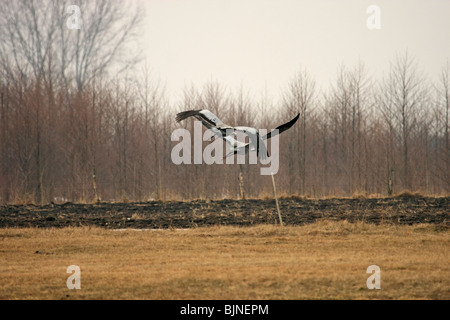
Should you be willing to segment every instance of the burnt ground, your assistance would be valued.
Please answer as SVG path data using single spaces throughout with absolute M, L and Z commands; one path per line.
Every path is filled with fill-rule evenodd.
M 275 199 L 226 200 L 199 200 L 184 202 L 183 201 L 119 203 L 80 204 L 76 203 L 52 204 L 38 206 L 34 205 L 12 205 L 0 206 L 0 228 L 13 227 L 35 227 L 44 228 L 76 226 L 94 226 L 112 229 L 125 228 L 185 228 L 218 225 L 236 225 L 245 226 L 257 224 L 270 224 L 279 223 Z M 422 223 L 437 224 L 449 228 L 450 197 L 442 197 L 436 198 L 416 196 L 412 197 L 399 197 L 368 199 L 364 198 L 360 199 L 306 199 L 293 197 L 278 199 L 284 225 L 301 225 L 314 222 L 321 219 L 338 220 L 346 220 L 350 222 L 363 221 L 369 223 L 417 224 Z

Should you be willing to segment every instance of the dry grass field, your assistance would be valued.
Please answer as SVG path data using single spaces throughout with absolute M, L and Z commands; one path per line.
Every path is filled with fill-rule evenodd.
M 243 227 L 233 226 L 219 226 L 184 229 L 144 230 L 112 230 L 95 227 L 39 228 L 0 228 L 0 299 L 284 299 L 450 299 L 450 240 L 448 226 L 432 224 L 402 225 L 320 220 L 314 223 L 301 226 L 256 225 Z M 368 290 L 366 268 L 371 265 L 378 265 L 381 270 L 381 290 Z M 69 265 L 78 265 L 81 270 L 81 290 L 69 290 L 65 284 L 69 275 L 66 271 Z

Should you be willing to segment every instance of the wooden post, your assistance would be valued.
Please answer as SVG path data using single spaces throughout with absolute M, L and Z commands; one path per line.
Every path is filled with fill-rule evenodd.
M 240 168 L 239 176 L 239 180 L 240 196 L 242 200 L 245 200 L 244 183 L 243 175 L 243 171 L 242 164 L 239 164 L 239 170 Z
M 279 206 L 276 192 L 275 180 L 274 179 L 274 175 L 272 172 L 272 179 L 274 194 L 275 199 L 280 223 L 281 226 L 283 226 L 282 218 L 281 215 Z
M 98 203 L 100 203 L 100 199 L 98 195 L 97 188 L 96 173 L 95 166 L 93 169 L 92 179 L 95 198 L 95 202 Z
M 391 196 L 393 192 L 394 178 L 394 168 L 392 168 L 389 175 L 388 180 L 388 196 Z

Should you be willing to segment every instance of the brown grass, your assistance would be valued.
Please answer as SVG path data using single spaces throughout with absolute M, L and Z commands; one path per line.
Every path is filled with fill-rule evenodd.
M 266 225 L 251 227 L 214 227 L 183 230 L 129 230 L 115 231 L 96 228 L 35 229 L 0 229 L 0 299 L 7 299 L 450 299 L 450 241 L 448 229 L 444 226 L 428 225 L 407 226 L 321 221 L 314 224 L 298 227 Z M 67 275 L 66 270 L 69 265 L 78 265 L 81 269 L 81 290 L 69 290 L 66 286 Z M 366 287 L 367 267 L 374 264 L 381 268 L 381 290 L 370 290 Z
M 404 190 L 392 196 L 395 198 L 409 198 L 424 197 L 424 194 L 419 191 L 417 191 Z

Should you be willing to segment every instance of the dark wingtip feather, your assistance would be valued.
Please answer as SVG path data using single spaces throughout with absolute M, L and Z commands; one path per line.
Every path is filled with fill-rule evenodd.
M 184 111 L 177 114 L 176 117 L 176 121 L 179 122 L 189 117 L 197 115 L 201 110 L 187 110 L 189 111 Z
M 276 129 L 279 129 L 280 133 L 288 129 L 294 125 L 298 119 L 300 115 L 300 113 L 298 113 L 297 116 L 288 122 L 277 127 Z
M 292 119 L 289 123 L 291 126 L 297 121 L 300 115 L 300 113 L 298 113 L 296 117 Z

